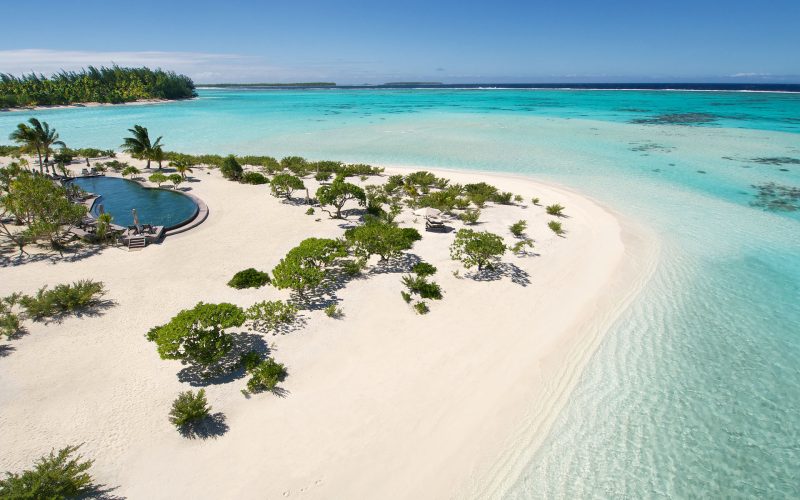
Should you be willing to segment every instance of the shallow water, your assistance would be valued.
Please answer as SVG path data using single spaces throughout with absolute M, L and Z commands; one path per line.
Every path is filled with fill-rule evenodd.
M 57 128 L 71 146 L 117 147 L 129 126 L 140 123 L 164 138 L 167 148 L 192 152 L 298 154 L 312 158 L 432 166 L 529 174 L 574 187 L 655 230 L 661 239 L 661 258 L 652 281 L 616 324 L 593 357 L 543 446 L 528 461 L 523 474 L 507 485 L 509 498 L 708 497 L 790 498 L 800 496 L 800 212 L 791 191 L 770 188 L 770 183 L 800 189 L 800 94 L 717 92 L 486 90 L 381 90 L 201 91 L 201 99 L 176 103 L 121 107 L 51 110 L 34 113 Z M 0 137 L 4 137 L 30 112 L 0 113 Z

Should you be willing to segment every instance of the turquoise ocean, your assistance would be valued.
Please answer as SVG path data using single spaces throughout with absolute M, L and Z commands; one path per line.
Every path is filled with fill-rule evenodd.
M 653 230 L 660 237 L 660 261 L 643 291 L 615 323 L 586 368 L 543 444 L 529 457 L 522 474 L 508 483 L 507 498 L 800 498 L 800 94 L 757 92 L 623 91 L 496 89 L 365 89 L 249 90 L 201 89 L 196 100 L 159 104 L 0 113 L 0 138 L 6 138 L 16 124 L 32 115 L 49 122 L 71 147 L 117 148 L 133 123 L 145 126 L 172 150 L 200 153 L 299 155 L 317 159 L 469 169 L 528 175 L 574 188 Z

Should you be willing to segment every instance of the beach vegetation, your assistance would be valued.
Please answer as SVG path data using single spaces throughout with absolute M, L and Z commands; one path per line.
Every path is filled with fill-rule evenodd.
M 241 182 L 245 184 L 260 185 L 269 183 L 269 179 L 261 173 L 253 171 L 244 172 L 241 178 Z
M 9 135 L 9 139 L 19 144 L 22 151 L 27 152 L 36 153 L 39 165 L 40 173 L 43 173 L 43 164 L 47 162 L 54 146 L 66 147 L 63 141 L 60 140 L 55 128 L 50 128 L 48 122 L 41 122 L 32 116 L 28 121 L 29 125 L 22 123 L 18 124 L 16 129 Z M 5 75 L 0 75 L 0 88 L 2 85 L 2 77 Z
M 280 164 L 283 169 L 288 170 L 295 175 L 299 177 L 304 177 L 311 172 L 311 167 L 305 158 L 297 156 L 289 156 L 281 159 Z
M 187 178 L 187 173 L 193 173 L 191 166 L 186 161 L 182 160 L 175 160 L 169 162 L 169 166 L 174 168 L 175 172 L 181 175 L 184 180 Z
M 183 176 L 177 173 L 173 173 L 168 175 L 168 180 L 173 183 L 175 189 L 178 189 L 179 185 L 185 181 L 183 180 L 185 180 Z
M 313 207 L 309 207 L 306 211 L 305 214 L 308 215 L 314 215 L 315 213 L 314 209 Z
M 411 303 L 412 299 L 412 297 L 410 293 L 406 291 L 403 290 L 399 293 L 401 293 L 401 296 L 406 303 L 409 304 Z
M 523 203 L 524 199 L 521 195 L 518 194 L 514 196 L 514 202 L 518 204 L 519 204 Z
M 207 401 L 204 388 L 195 393 L 191 390 L 179 393 L 178 397 L 174 400 L 169 415 L 169 421 L 178 429 L 183 430 L 199 424 L 203 421 L 210 417 L 211 407 Z
M 342 218 L 342 209 L 346 202 L 350 200 L 356 200 L 362 207 L 366 201 L 366 193 L 362 188 L 354 184 L 349 183 L 344 181 L 344 176 L 338 175 L 332 183 L 320 186 L 316 192 L 316 196 L 321 206 L 331 206 L 335 208 L 335 213 L 331 217 L 338 218 Z
M 209 369 L 231 351 L 233 344 L 233 338 L 226 330 L 233 327 L 240 327 L 246 320 L 244 312 L 240 307 L 228 303 L 210 304 L 199 302 L 194 308 L 181 311 L 166 324 L 152 328 L 145 336 L 148 340 L 156 343 L 159 355 L 163 359 L 180 360 Z
M 156 172 L 156 173 L 151 174 L 148 178 L 149 181 L 153 183 L 157 184 L 158 187 L 161 187 L 161 185 L 169 180 L 169 178 L 164 174 L 160 172 Z
M 135 125 L 127 131 L 131 132 L 131 137 L 124 138 L 121 146 L 122 150 L 128 153 L 134 158 L 147 161 L 146 168 L 150 169 L 152 159 L 158 161 L 160 169 L 160 162 L 165 158 L 162 150 L 163 144 L 161 141 L 162 137 L 158 137 L 155 141 L 151 141 L 148 129 L 139 125 Z
M 509 230 L 515 237 L 520 238 L 524 235 L 525 231 L 527 228 L 527 221 L 523 220 L 520 220 L 509 226 Z
M 224 158 L 220 167 L 220 171 L 224 178 L 234 181 L 239 181 L 243 174 L 243 169 L 237 160 L 235 156 L 231 154 Z
M 345 240 L 355 255 L 368 259 L 373 255 L 379 255 L 382 261 L 398 256 L 404 251 L 411 249 L 414 243 L 422 238 L 418 231 L 413 228 L 402 228 L 380 220 L 372 219 L 363 225 L 348 229 L 345 233 Z
M 459 218 L 464 224 L 473 225 L 477 223 L 481 215 L 481 211 L 477 209 L 469 209 L 459 214 Z
M 461 229 L 456 232 L 455 239 L 450 248 L 451 259 L 460 261 L 468 269 L 476 265 L 480 271 L 487 267 L 492 268 L 492 263 L 499 259 L 505 252 L 507 248 L 501 237 L 495 234 L 485 231 L 480 232 L 469 229 Z
M 14 293 L 8 296 L 0 298 L 0 335 L 4 336 L 9 339 L 17 336 L 23 331 L 21 323 L 21 318 L 19 314 L 15 312 L 15 308 L 18 304 L 22 294 L 18 293 Z
M 283 364 L 276 362 L 273 358 L 268 357 L 250 369 L 247 373 L 251 376 L 247 383 L 247 391 L 250 393 L 256 393 L 266 391 L 272 392 L 275 391 L 279 383 L 286 379 L 288 372 Z
M 330 318 L 336 319 L 340 319 L 343 315 L 342 309 L 338 307 L 334 304 L 330 304 L 324 308 L 324 314 Z
M 416 171 L 406 176 L 404 180 L 406 185 L 414 186 L 423 193 L 428 193 L 433 186 L 437 185 L 438 178 L 433 173 L 426 171 Z
M 540 198 L 536 197 L 533 197 L 531 200 L 533 205 L 539 205 L 540 201 Z
M 81 445 L 61 448 L 57 453 L 53 450 L 47 455 L 38 459 L 32 469 L 27 470 L 17 473 L 6 472 L 6 477 L 0 480 L 0 498 L 12 500 L 32 499 L 63 500 L 87 496 L 93 493 L 97 489 L 88 471 L 93 464 L 93 460 L 84 460 L 81 455 L 75 455 Z
M 417 301 L 413 306 L 413 307 L 417 314 L 423 315 L 428 313 L 430 310 L 427 304 L 423 301 Z
M 519 255 L 524 255 L 528 253 L 528 249 L 533 249 L 534 245 L 534 241 L 529 238 L 522 238 L 509 248 L 514 254 Z
M 419 295 L 421 298 L 426 299 L 440 300 L 443 296 L 441 290 L 441 288 L 437 283 L 428 281 L 424 276 L 404 275 L 401 280 L 404 286 L 408 289 L 409 293 Z
M 110 241 L 114 234 L 112 230 L 112 222 L 113 218 L 111 214 L 107 212 L 100 214 L 97 218 L 95 237 L 98 243 L 106 243 Z
M 499 204 L 508 205 L 512 204 L 513 193 L 509 192 L 497 192 L 490 200 L 494 202 Z
M 305 185 L 302 179 L 298 176 L 287 173 L 279 173 L 274 176 L 270 182 L 272 195 L 278 197 L 283 197 L 289 200 L 294 190 L 301 189 L 305 189 Z
M 259 351 L 251 350 L 241 354 L 239 361 L 239 365 L 247 372 L 251 370 L 257 366 L 261 361 L 262 357 Z
M 296 306 L 286 302 L 277 300 L 275 301 L 263 301 L 252 305 L 245 311 L 245 315 L 252 329 L 259 332 L 264 333 L 271 331 L 276 334 L 282 327 L 287 326 L 294 322 L 297 317 L 298 310 Z
M 566 208 L 559 204 L 551 204 L 553 205 L 548 205 L 546 208 L 546 213 L 553 216 L 562 217 L 565 215 L 562 211 Z
M 100 305 L 101 299 L 106 293 L 105 287 L 102 282 L 86 279 L 67 284 L 59 284 L 49 290 L 47 286 L 41 287 L 34 296 L 24 295 L 18 300 L 25 310 L 28 317 L 36 321 L 47 318 L 84 311 Z
M 271 282 L 268 273 L 256 270 L 255 268 L 247 268 L 247 269 L 237 272 L 227 284 L 229 286 L 236 289 L 255 288 L 259 288 Z
M 332 173 L 328 171 L 320 171 L 322 172 L 317 172 L 314 177 L 318 182 L 326 182 L 332 178 L 330 177 L 334 177 Z
M 562 223 L 558 221 L 553 220 L 548 222 L 548 227 L 557 235 L 562 237 L 565 232 L 565 231 L 562 226 Z
M 128 177 L 132 178 L 135 176 L 139 175 L 141 173 L 139 169 L 137 167 L 133 166 L 125 166 L 121 172 L 122 177 Z
M 294 290 L 303 296 L 307 290 L 317 288 L 327 276 L 327 269 L 339 258 L 345 257 L 347 253 L 345 243 L 340 240 L 317 238 L 308 238 L 292 249 L 288 253 L 272 271 L 273 278 L 272 283 L 275 287 L 281 289 L 288 288 Z
M 434 275 L 437 271 L 436 267 L 426 262 L 419 262 L 412 266 L 412 272 L 421 277 L 425 277 Z

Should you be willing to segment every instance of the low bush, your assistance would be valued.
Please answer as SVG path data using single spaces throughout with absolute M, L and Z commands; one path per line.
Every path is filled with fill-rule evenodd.
M 401 295 L 403 299 L 405 302 L 410 304 L 412 300 L 412 298 L 411 294 L 405 291 L 401 291 Z
M 278 300 L 274 301 L 264 301 L 254 304 L 245 311 L 245 315 L 252 329 L 264 333 L 271 331 L 276 332 L 282 327 L 290 324 L 296 320 L 298 309 L 294 305 Z
M 410 293 L 419 295 L 422 299 L 429 299 L 438 300 L 442 299 L 441 287 L 437 283 L 429 282 L 422 276 L 415 276 L 407 275 L 402 277 L 402 282 L 407 288 Z
M 308 215 L 314 215 L 315 211 L 313 207 L 309 207 L 306 211 L 305 214 Z
M 523 255 L 527 253 L 527 248 L 533 249 L 534 243 L 532 239 L 528 238 L 524 238 L 514 244 L 510 249 L 514 254 Z
M 169 421 L 179 429 L 197 424 L 209 417 L 211 409 L 207 402 L 204 389 L 200 389 L 196 394 L 192 391 L 181 392 L 172 404 L 172 408 L 169 414 Z
M 532 200 L 531 199 L 533 205 L 539 205 L 540 201 L 540 198 L 536 197 L 533 197 Z
M 421 301 L 415 303 L 413 307 L 416 312 L 421 315 L 427 314 L 430 310 L 426 303 Z
M 19 473 L 12 473 L 6 472 L 6 479 L 0 479 L 0 499 L 39 499 L 58 500 L 79 497 L 90 494 L 97 488 L 88 472 L 93 464 L 93 460 L 82 460 L 82 455 L 72 456 L 81 446 L 68 446 L 55 453 L 51 451 L 49 455 L 39 459 L 31 470 L 26 470 Z
M 337 308 L 335 304 L 328 305 L 330 306 L 325 307 L 324 311 L 327 316 L 331 318 L 338 319 L 343 316 L 343 312 L 341 308 Z
M 515 195 L 514 198 L 514 202 L 519 204 L 523 202 L 524 200 L 524 198 L 520 195 Z
M 270 181 L 262 173 L 252 171 L 248 171 L 243 174 L 241 178 L 241 182 L 246 184 L 259 185 L 266 184 Z
M 509 192 L 499 192 L 491 198 L 492 201 L 499 204 L 508 205 L 512 203 L 513 193 Z
M 437 268 L 429 263 L 423 262 L 419 262 L 412 267 L 412 271 L 420 277 L 425 277 L 433 275 L 437 272 Z
M 237 272 L 227 284 L 229 286 L 237 289 L 254 288 L 259 288 L 271 282 L 268 273 L 257 270 L 253 268 L 249 268 L 244 270 Z
M 243 169 L 239 163 L 234 155 L 228 155 L 222 162 L 220 166 L 220 171 L 225 178 L 229 180 L 238 181 L 240 180 L 243 174 Z
M 240 356 L 240 366 L 247 372 L 248 372 L 255 368 L 261 361 L 261 355 L 256 351 L 252 350 L 244 353 Z
M 467 210 L 459 215 L 459 219 L 465 224 L 471 225 L 477 223 L 481 214 L 480 210 Z
M 561 222 L 553 220 L 553 221 L 548 222 L 548 226 L 556 235 L 561 236 L 565 233 L 565 232 L 562 226 Z
M 547 214 L 554 216 L 560 217 L 564 216 L 563 210 L 566 208 L 558 204 L 547 205 L 546 210 Z
M 522 237 L 527 227 L 527 222 L 524 220 L 520 220 L 508 227 L 510 231 L 516 238 Z
M 247 383 L 247 390 L 251 393 L 255 393 L 265 391 L 274 391 L 279 383 L 285 380 L 288 373 L 284 365 L 275 361 L 271 358 L 267 358 L 248 371 L 251 376 Z
M 20 298 L 20 302 L 29 317 L 34 320 L 81 311 L 100 305 L 100 299 L 106 292 L 103 283 L 87 279 L 78 281 L 71 284 L 60 284 L 49 290 L 46 286 L 39 289 L 35 296 L 24 296 Z
M 155 184 L 159 187 L 164 183 L 168 181 L 168 177 L 164 174 L 160 172 L 156 172 L 149 176 L 148 179 L 150 182 Z

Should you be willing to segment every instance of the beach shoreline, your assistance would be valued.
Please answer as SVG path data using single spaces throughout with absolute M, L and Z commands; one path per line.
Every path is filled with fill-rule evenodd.
M 213 409 L 225 412 L 231 431 L 215 440 L 183 440 L 166 421 L 169 403 L 178 391 L 191 388 L 174 377 L 181 365 L 161 360 L 142 334 L 197 301 L 248 304 L 258 300 L 288 297 L 274 288 L 237 291 L 224 286 L 231 273 L 249 266 L 270 270 L 285 252 L 306 236 L 332 237 L 342 234 L 338 221 L 304 215 L 304 208 L 278 202 L 264 186 L 237 185 L 221 179 L 218 171 L 197 169 L 191 192 L 206 202 L 212 212 L 205 224 L 138 253 L 109 249 L 81 261 L 55 263 L 37 262 L 6 268 L 0 296 L 86 276 L 104 281 L 117 305 L 99 318 L 68 318 L 58 327 L 33 324 L 29 335 L 14 341 L 15 351 L 0 362 L 0 419 L 7 430 L 0 439 L 0 448 L 13 451 L 0 459 L 0 470 L 18 470 L 51 448 L 84 441 L 83 453 L 94 460 L 98 479 L 132 498 L 223 497 L 395 498 L 498 497 L 542 439 L 604 335 L 647 281 L 657 261 L 658 241 L 651 232 L 574 190 L 522 175 L 391 165 L 386 174 L 424 169 L 461 183 L 484 181 L 525 196 L 525 206 L 488 206 L 477 229 L 506 234 L 509 222 L 527 219 L 538 256 L 521 258 L 506 254 L 503 260 L 519 271 L 492 281 L 474 281 L 448 256 L 447 245 L 452 236 L 427 233 L 411 252 L 440 268 L 435 278 L 445 290 L 445 299 L 431 304 L 431 314 L 416 317 L 399 298 L 399 274 L 381 272 L 338 291 L 346 317 L 338 321 L 309 312 L 305 329 L 290 335 L 267 338 L 278 360 L 289 366 L 285 400 L 264 394 L 247 400 L 238 391 L 241 381 L 206 387 Z M 549 234 L 543 209 L 528 202 L 533 197 L 567 206 L 566 239 Z M 420 222 L 405 212 L 400 224 L 420 228 Z M 60 415 L 70 416 L 72 426 L 52 426 Z M 55 380 L 70 380 L 59 394 Z
M 118 106 L 131 106 L 169 103 L 182 100 L 198 99 L 195 97 L 186 99 L 142 99 L 134 101 L 118 103 L 106 103 L 96 102 L 76 103 L 64 105 L 47 105 L 29 106 L 14 108 L 0 108 L 0 112 L 5 112 L 9 113 L 14 112 L 51 110 L 62 109 L 69 109 Z

